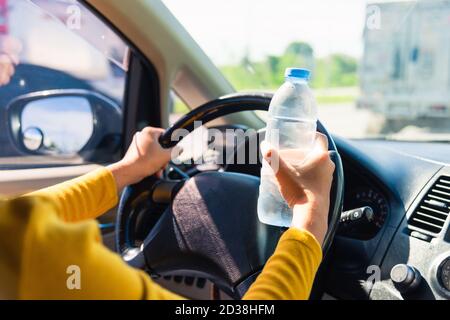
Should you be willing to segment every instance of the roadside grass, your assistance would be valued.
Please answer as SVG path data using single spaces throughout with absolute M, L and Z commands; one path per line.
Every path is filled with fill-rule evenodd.
M 179 99 L 176 99 L 174 105 L 174 114 L 185 114 L 189 112 L 190 110 L 186 105 L 184 102 Z
M 316 99 L 318 104 L 346 104 L 353 103 L 356 99 L 358 97 L 350 95 L 336 96 L 322 95 L 324 96 L 319 95 L 317 96 L 316 94 Z

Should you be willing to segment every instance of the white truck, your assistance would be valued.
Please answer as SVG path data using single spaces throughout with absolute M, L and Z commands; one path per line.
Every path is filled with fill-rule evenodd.
M 358 102 L 358 107 L 368 109 L 381 114 L 388 121 L 410 121 L 427 118 L 436 119 L 450 119 L 450 0 L 419 0 L 376 3 L 372 3 L 367 6 L 367 21 L 364 32 L 364 53 L 360 68 L 360 76 L 361 96 Z

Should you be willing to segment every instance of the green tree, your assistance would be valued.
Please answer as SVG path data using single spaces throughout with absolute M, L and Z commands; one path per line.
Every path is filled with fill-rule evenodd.
M 248 56 L 244 57 L 240 63 L 236 65 L 225 66 L 221 68 L 223 73 L 238 90 L 245 90 L 258 89 L 273 90 L 280 86 L 284 80 L 284 72 L 287 67 L 302 67 L 310 69 L 313 71 L 312 83 L 313 88 L 340 87 L 357 86 L 357 74 L 358 65 L 356 59 L 350 56 L 342 54 L 333 54 L 324 58 L 314 59 L 314 49 L 307 43 L 303 42 L 294 42 L 288 45 L 283 55 L 279 56 L 270 55 L 261 61 L 251 61 Z
M 299 56 L 308 57 L 313 57 L 314 53 L 313 49 L 308 43 L 304 42 L 294 42 L 290 44 L 289 45 L 284 53 L 287 54 L 293 54 Z

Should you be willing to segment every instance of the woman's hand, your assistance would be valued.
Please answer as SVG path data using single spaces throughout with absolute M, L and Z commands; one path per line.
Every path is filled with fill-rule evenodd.
M 328 141 L 325 135 L 318 133 L 316 139 L 315 147 L 301 165 L 293 165 L 283 160 L 283 155 L 280 156 L 276 150 L 270 148 L 264 152 L 264 157 L 274 170 L 280 189 L 281 194 L 293 210 L 293 216 L 292 227 L 309 231 L 314 235 L 320 244 L 322 244 L 328 227 L 328 214 L 330 202 L 329 198 L 335 165 L 331 160 L 328 151 Z M 300 157 L 302 152 L 298 151 Z M 292 157 L 292 153 L 290 153 L 290 158 Z
M 19 63 L 19 54 L 22 50 L 22 46 L 21 42 L 17 39 L 13 37 L 9 36 L 0 36 L 0 87 L 9 84 L 15 72 L 16 67 Z
M 109 167 L 115 178 L 117 187 L 119 192 L 128 185 L 138 183 L 146 177 L 155 174 L 160 174 L 160 172 L 167 164 L 171 160 L 172 149 L 163 149 L 160 145 L 158 141 L 159 138 L 164 131 L 164 129 L 148 127 L 137 133 L 136 133 L 130 146 L 126 154 L 122 160 L 114 164 Z
M 13 76 L 15 72 L 15 67 L 16 63 L 15 62 L 11 56 L 5 53 L 0 52 L 0 86 L 3 86 L 8 84 Z

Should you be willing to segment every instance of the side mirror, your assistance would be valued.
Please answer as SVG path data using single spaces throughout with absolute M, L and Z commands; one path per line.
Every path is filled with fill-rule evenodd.
M 92 107 L 88 99 L 81 96 L 49 96 L 30 101 L 23 105 L 22 111 L 20 115 L 20 131 L 21 144 L 30 152 L 45 152 L 56 155 L 67 156 L 78 154 L 92 137 L 94 124 L 94 119 Z M 43 141 L 38 147 L 37 145 L 39 138 Z
M 32 155 L 41 155 L 63 157 L 70 157 L 79 155 L 90 161 L 109 161 L 108 156 L 119 151 L 121 144 L 122 116 L 121 109 L 112 101 L 96 93 L 84 90 L 56 90 L 34 93 L 15 99 L 8 108 L 10 127 L 14 143 L 21 153 Z

